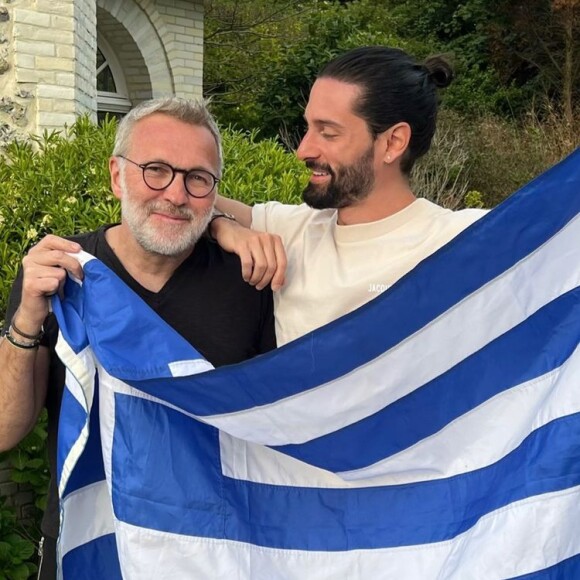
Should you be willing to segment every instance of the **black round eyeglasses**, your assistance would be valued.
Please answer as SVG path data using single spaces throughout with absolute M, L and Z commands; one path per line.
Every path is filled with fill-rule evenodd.
M 150 188 L 157 191 L 162 190 L 170 186 L 178 172 L 184 176 L 184 187 L 188 194 L 196 198 L 203 198 L 211 194 L 219 180 L 215 175 L 208 171 L 200 169 L 182 169 L 176 168 L 164 162 L 159 162 L 155 161 L 141 164 L 121 155 L 117 155 L 121 158 L 141 168 L 144 182 Z

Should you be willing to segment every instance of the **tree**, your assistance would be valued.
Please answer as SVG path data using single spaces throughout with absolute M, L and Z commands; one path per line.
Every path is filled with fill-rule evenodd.
M 507 23 L 505 30 L 496 31 L 497 43 L 494 60 L 504 79 L 535 86 L 535 95 L 541 95 L 550 101 L 558 104 L 568 123 L 572 125 L 574 121 L 574 109 L 580 87 L 580 0 L 512 0 L 501 3 L 504 16 Z

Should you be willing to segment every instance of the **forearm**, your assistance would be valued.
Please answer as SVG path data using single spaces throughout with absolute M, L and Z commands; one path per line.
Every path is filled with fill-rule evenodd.
M 43 406 L 46 390 L 48 363 L 48 349 L 41 347 L 30 349 L 20 348 L 10 343 L 7 338 L 1 338 L 0 343 L 0 410 L 0 452 L 14 447 L 31 430 L 35 423 Z M 15 334 L 16 339 L 20 340 L 19 336 Z
M 247 228 L 251 228 L 252 218 L 252 208 L 242 202 L 224 197 L 218 194 L 216 200 L 216 207 L 219 211 L 233 215 L 239 224 Z

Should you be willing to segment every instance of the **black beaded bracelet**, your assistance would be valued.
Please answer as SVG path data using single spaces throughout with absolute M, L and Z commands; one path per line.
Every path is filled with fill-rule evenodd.
M 39 340 L 43 337 L 44 333 L 44 329 L 42 326 L 39 332 L 35 335 L 31 335 L 23 332 L 16 326 L 13 318 L 9 327 L 16 332 L 16 333 L 24 338 L 35 341 Z
M 220 212 L 215 212 L 212 216 L 209 223 L 210 224 L 216 219 L 220 218 L 224 218 L 232 221 L 236 221 L 236 218 L 232 214 Z
M 11 327 L 3 332 L 3 337 L 11 344 L 15 347 L 26 350 L 37 349 L 41 341 L 37 340 L 28 343 L 18 341 L 14 338 L 11 333 Z

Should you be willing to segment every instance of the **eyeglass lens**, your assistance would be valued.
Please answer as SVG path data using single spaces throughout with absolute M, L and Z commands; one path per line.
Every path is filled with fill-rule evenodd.
M 187 191 L 193 196 L 198 197 L 202 197 L 210 193 L 215 184 L 215 179 L 210 173 L 203 170 L 191 170 L 186 173 L 182 170 L 175 170 L 170 166 L 164 163 L 157 162 L 147 164 L 142 167 L 144 181 L 150 188 L 158 190 L 163 189 L 169 186 L 173 180 L 176 172 L 185 173 L 185 186 Z

